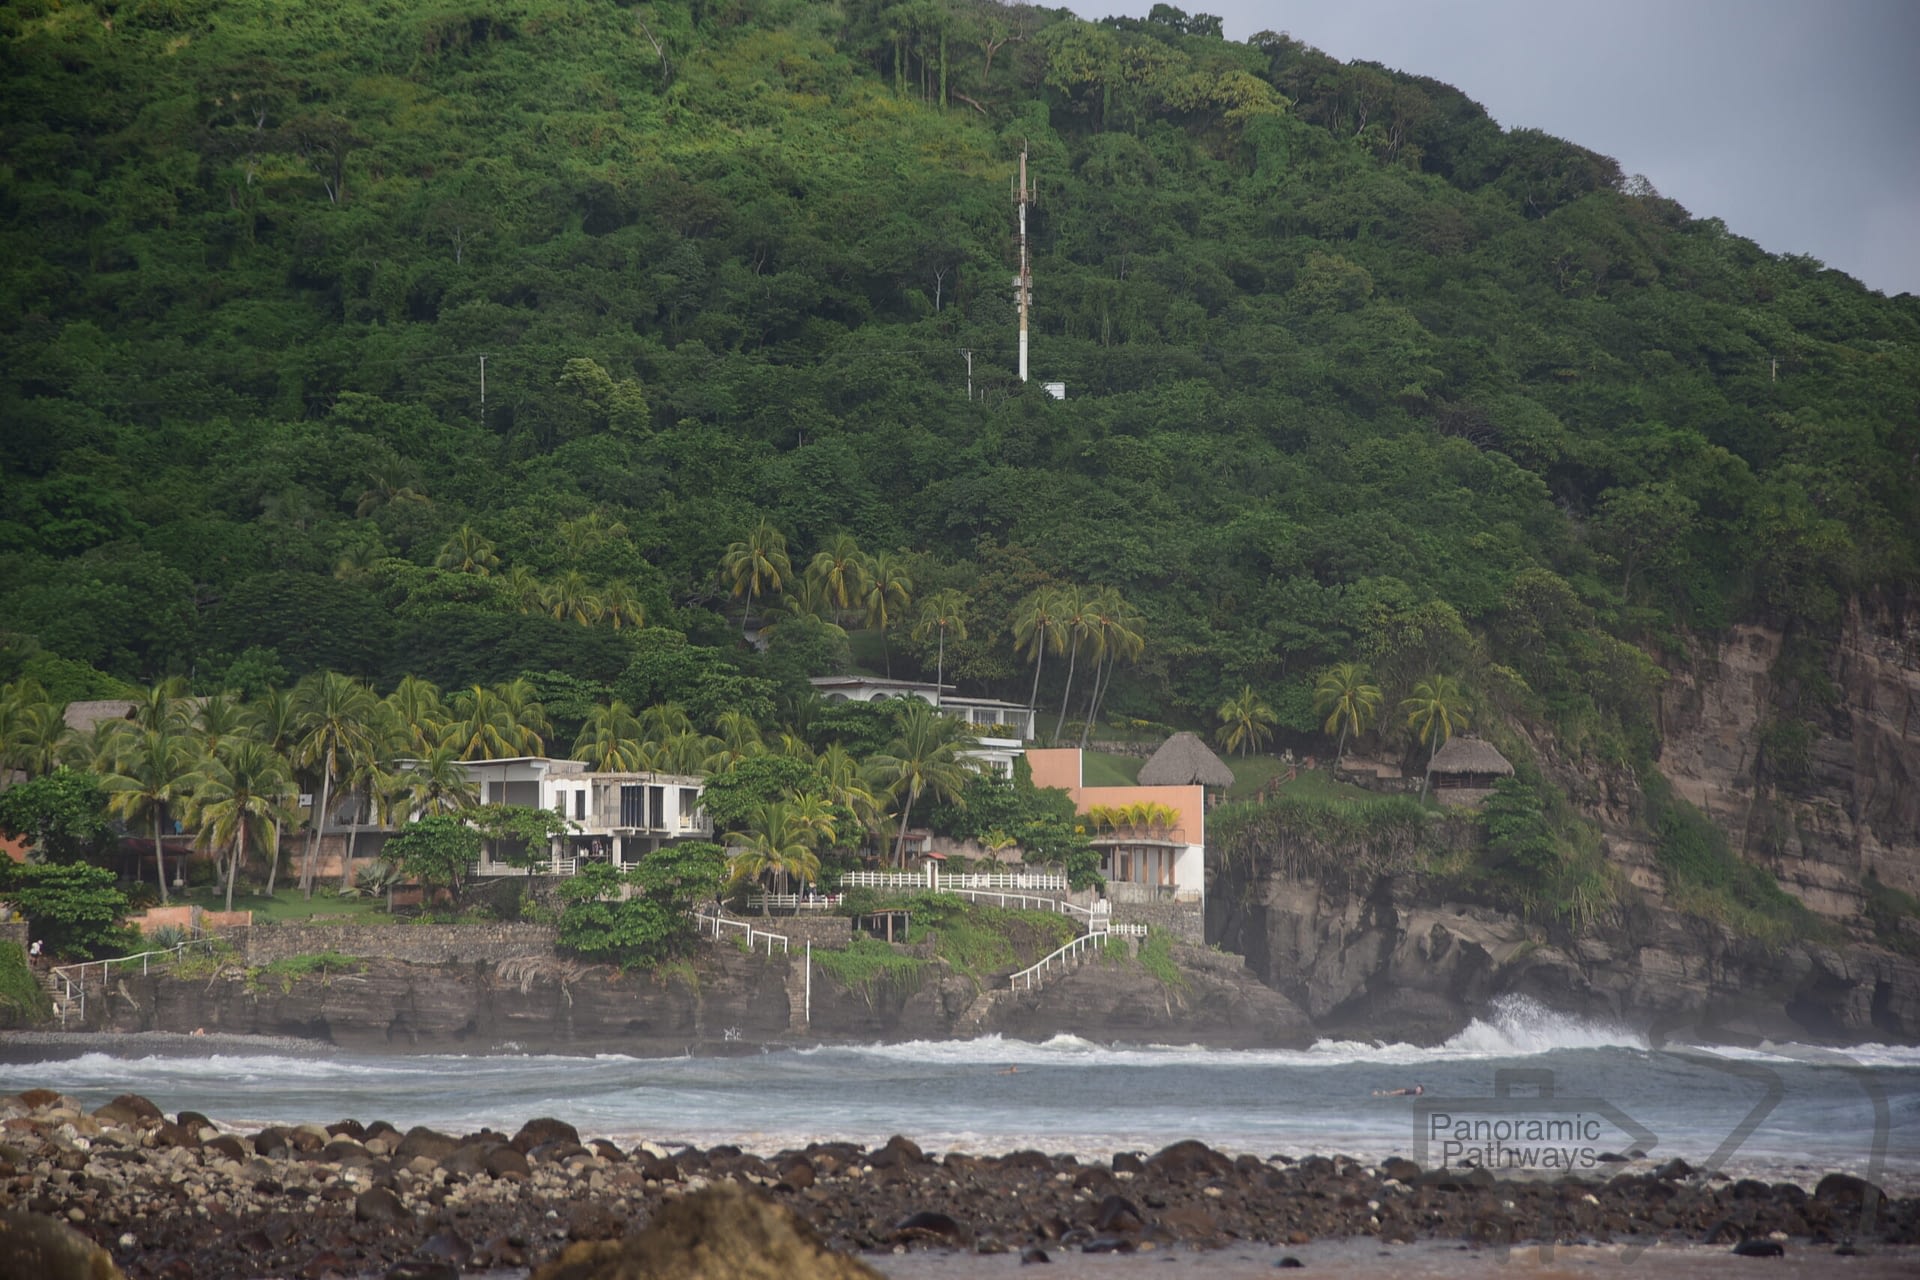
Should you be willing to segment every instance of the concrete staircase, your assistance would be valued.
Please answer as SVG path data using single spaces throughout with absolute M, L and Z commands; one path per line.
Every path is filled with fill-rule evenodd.
M 68 1001 L 64 993 L 64 986 L 49 970 L 38 970 L 35 975 L 39 984 L 47 994 L 52 1006 L 54 1018 L 64 1026 L 71 1006 L 77 1005 L 78 1001 Z

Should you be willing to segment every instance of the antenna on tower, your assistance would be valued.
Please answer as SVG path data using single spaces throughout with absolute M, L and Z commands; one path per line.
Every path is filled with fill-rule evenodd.
M 1027 148 L 1023 141 L 1015 197 L 1018 214 L 1018 249 L 1019 271 L 1014 280 L 1015 294 L 1019 317 L 1018 348 L 1018 377 L 1024 384 L 1029 378 L 1028 350 L 1029 340 L 1029 317 L 1032 288 L 1031 266 L 1027 230 L 1027 210 L 1033 196 L 1033 189 L 1029 182 L 1027 168 Z

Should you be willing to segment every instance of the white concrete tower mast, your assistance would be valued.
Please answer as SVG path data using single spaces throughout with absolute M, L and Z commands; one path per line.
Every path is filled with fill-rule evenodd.
M 1027 150 L 1023 143 L 1015 196 L 1018 213 L 1018 238 L 1019 272 L 1014 281 L 1019 317 L 1018 350 L 1018 375 L 1023 384 L 1029 379 L 1029 316 L 1032 287 L 1031 265 L 1027 225 L 1028 206 L 1032 198 L 1027 171 Z

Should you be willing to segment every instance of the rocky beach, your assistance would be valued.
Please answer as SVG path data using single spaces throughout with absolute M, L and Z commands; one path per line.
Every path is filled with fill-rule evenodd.
M 1839 1172 L 1800 1184 L 1702 1174 L 1680 1159 L 1611 1161 L 1586 1176 L 1499 1178 L 1485 1170 L 1423 1168 L 1411 1161 L 1233 1154 L 1193 1140 L 1101 1160 L 1038 1151 L 930 1152 L 901 1135 L 875 1146 L 823 1141 L 780 1151 L 607 1141 L 554 1118 L 460 1133 L 350 1119 L 232 1131 L 195 1112 L 168 1113 L 134 1092 L 92 1108 L 52 1090 L 31 1089 L 0 1099 L 0 1191 L 11 1212 L 0 1240 L 18 1246 L 30 1214 L 59 1223 L 98 1245 L 127 1277 L 187 1280 L 354 1277 L 444 1280 L 470 1272 L 540 1273 L 571 1245 L 621 1240 L 672 1212 L 725 1236 L 734 1217 L 768 1213 L 834 1252 L 886 1262 L 923 1251 L 1000 1263 L 1147 1253 L 1249 1259 L 1247 1245 L 1263 1246 L 1263 1268 L 1317 1242 L 1367 1240 L 1389 1249 L 1439 1241 L 1485 1251 L 1543 1242 L 1572 1246 L 1696 1246 L 1724 1254 L 1908 1258 L 1920 1239 L 1920 1202 Z M 556 1276 L 616 1275 L 586 1268 L 590 1254 L 612 1267 L 620 1249 L 580 1250 Z

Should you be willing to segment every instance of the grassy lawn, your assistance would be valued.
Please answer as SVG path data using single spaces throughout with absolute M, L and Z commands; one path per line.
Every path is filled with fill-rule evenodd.
M 316 917 L 325 923 L 387 923 L 395 919 L 386 913 L 383 900 L 378 898 L 339 898 L 327 887 L 317 887 L 312 899 L 303 898 L 297 886 L 292 888 L 279 887 L 271 898 L 263 894 L 235 893 L 234 910 L 253 911 L 256 922 L 305 922 Z M 224 890 L 212 888 L 195 888 L 175 897 L 215 912 L 224 909 Z
M 1224 758 L 1237 777 L 1227 794 L 1231 801 L 1249 801 L 1256 798 L 1261 788 L 1274 778 L 1284 776 L 1288 767 L 1278 757 L 1267 755 Z M 1375 798 L 1375 793 L 1335 780 L 1326 768 L 1302 772 L 1292 781 L 1285 784 L 1281 794 L 1314 798 L 1360 800 Z
M 1145 761 L 1136 757 L 1113 755 L 1089 751 L 1084 754 L 1082 764 L 1083 786 L 1137 786 L 1138 773 Z

